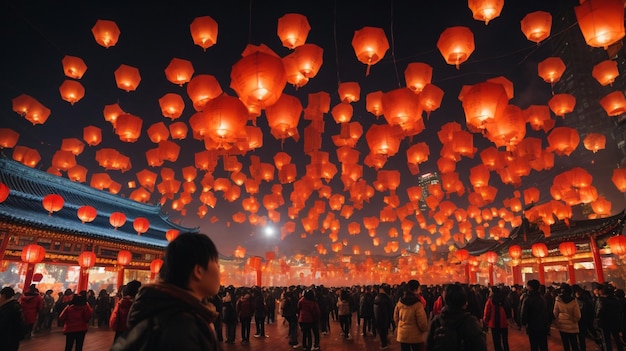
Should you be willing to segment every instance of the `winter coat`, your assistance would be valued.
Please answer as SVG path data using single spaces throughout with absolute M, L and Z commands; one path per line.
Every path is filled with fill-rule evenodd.
M 303 297 L 298 301 L 298 312 L 299 310 L 298 318 L 298 322 L 303 323 L 318 323 L 320 319 L 320 310 L 318 305 L 316 301 L 310 300 Z
M 376 323 L 378 326 L 385 327 L 389 325 L 393 316 L 394 307 L 393 306 L 390 297 L 385 293 L 379 293 L 374 300 L 374 314 Z
M 578 322 L 582 316 L 578 302 L 571 296 L 566 295 L 564 296 L 558 296 L 555 301 L 555 305 L 553 311 L 557 328 L 560 332 L 577 334 L 579 331 L 579 327 Z
M 35 324 L 37 317 L 39 313 L 43 308 L 43 298 L 36 292 L 28 292 L 20 297 L 19 302 L 22 308 L 23 313 L 24 317 L 24 322 L 27 324 Z
M 350 308 L 350 302 L 349 300 L 345 300 L 339 299 L 337 303 L 338 313 L 339 316 L 346 316 L 351 314 L 352 312 Z
M 215 351 L 221 349 L 218 343 L 213 322 L 218 314 L 212 305 L 205 305 L 186 290 L 167 283 L 143 285 L 137 296 L 130 312 L 128 321 L 129 329 L 125 336 L 118 337 L 110 351 L 150 350 L 155 351 L 172 351 L 176 350 L 197 351 Z
M 236 308 L 237 314 L 239 318 L 251 318 L 254 314 L 254 309 L 253 302 L 252 302 L 250 294 L 246 294 L 243 296 L 238 300 L 236 304 Z
M 124 296 L 115 306 L 114 310 L 111 314 L 109 321 L 109 327 L 113 330 L 117 332 L 124 332 L 129 329 L 127 323 L 130 310 L 134 302 L 133 298 L 129 296 Z
M 463 310 L 452 309 L 445 305 L 439 315 L 431 321 L 426 342 L 427 350 L 429 351 L 434 350 L 435 330 L 444 322 L 447 328 L 457 330 L 457 337 L 463 340 L 465 350 L 480 351 L 487 351 L 487 346 L 486 337 L 482 330 L 480 323 L 477 318 Z
M 622 319 L 619 301 L 613 296 L 608 296 L 606 297 L 602 296 L 598 298 L 596 305 L 596 313 L 595 311 L 596 327 L 607 330 L 615 330 L 622 331 L 621 319 Z
M 363 318 L 371 318 L 375 315 L 374 314 L 373 308 L 374 298 L 371 293 L 367 292 L 363 294 L 362 293 L 360 300 L 359 306 L 360 310 L 360 316 Z
M 63 334 L 78 332 L 87 331 L 89 326 L 88 322 L 89 322 L 93 314 L 93 310 L 88 304 L 82 305 L 76 305 L 72 304 L 74 305 L 69 305 L 63 310 L 59 316 L 59 320 L 64 323 L 63 328 Z
M 237 324 L 237 316 L 233 300 L 230 293 L 223 298 L 222 305 L 222 321 L 227 324 Z
M 485 304 L 483 319 L 486 326 L 490 328 L 497 328 L 504 329 L 508 328 L 508 323 L 507 319 L 506 308 L 503 304 L 503 301 L 496 299 L 495 301 L 490 297 Z M 500 314 L 499 315 L 499 320 L 497 325 L 496 323 L 496 313 Z
M 542 332 L 549 333 L 550 325 L 548 318 L 548 312 L 545 298 L 535 291 L 529 291 L 522 302 L 521 311 L 521 322 L 526 328 L 527 332 Z
M 397 341 L 401 343 L 413 344 L 425 342 L 424 334 L 428 329 L 428 321 L 424 306 L 416 295 L 408 291 L 399 301 L 394 308 L 393 318 L 397 326 Z
M 255 318 L 264 318 L 267 314 L 267 307 L 265 303 L 265 300 L 261 294 L 260 293 L 254 297 L 254 312 Z
M 16 351 L 19 347 L 19 343 L 23 336 L 24 331 L 22 327 L 24 323 L 23 319 L 22 308 L 16 299 L 10 299 L 3 302 L 0 306 L 0 340 L 2 340 L 2 347 L 8 351 Z

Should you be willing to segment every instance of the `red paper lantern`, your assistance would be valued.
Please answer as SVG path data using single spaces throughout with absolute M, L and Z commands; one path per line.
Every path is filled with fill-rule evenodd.
M 288 13 L 278 19 L 277 34 L 281 40 L 283 46 L 288 48 L 293 49 L 302 45 L 305 43 L 309 32 L 311 28 L 306 17 L 303 15 L 295 13 Z
M 126 220 L 126 216 L 124 213 L 120 212 L 114 212 L 110 214 L 109 220 L 110 224 L 116 229 L 123 226 L 125 224 Z
M 475 49 L 474 38 L 473 34 L 469 28 L 460 26 L 450 27 L 444 30 L 437 41 L 437 47 L 445 60 L 449 64 L 455 65 L 458 69 L 460 64 L 466 61 Z
M 10 188 L 5 184 L 1 182 L 0 183 L 0 203 L 4 202 L 8 197 L 10 193 Z
M 150 225 L 150 223 L 148 219 L 143 217 L 137 217 L 133 222 L 133 227 L 138 234 L 139 235 L 143 234 L 144 233 L 149 229 Z
M 509 256 L 513 259 L 517 259 L 521 258 L 522 254 L 522 248 L 518 245 L 511 245 L 508 250 Z
M 163 260 L 159 259 L 155 259 L 151 262 L 150 267 L 150 272 L 153 274 L 158 274 L 160 271 L 163 265 Z
M 489 21 L 499 16 L 501 12 L 504 5 L 504 0 L 468 0 L 468 6 L 473 14 L 473 18 L 480 21 L 484 21 L 487 26 Z
M 44 197 L 42 201 L 43 206 L 49 213 L 49 215 L 62 209 L 64 205 L 64 201 L 63 197 L 57 194 L 49 194 Z
M 17 143 L 20 134 L 16 132 L 9 128 L 0 128 L 0 149 L 5 148 L 13 148 Z
M 545 82 L 553 84 L 559 81 L 562 75 L 565 71 L 566 67 L 564 63 L 560 57 L 549 57 L 544 60 L 538 63 L 538 74 Z
M 75 79 L 81 79 L 83 75 L 87 70 L 87 66 L 81 58 L 72 56 L 66 55 L 62 60 L 63 69 L 66 76 Z
M 537 243 L 532 245 L 531 250 L 533 256 L 537 258 L 543 258 L 547 256 L 548 254 L 548 249 L 545 243 Z
M 624 15 L 624 7 L 623 0 L 587 0 L 574 8 L 578 24 L 587 44 L 592 47 L 602 47 L 606 49 L 608 46 L 620 40 L 625 36 Z
M 107 20 L 98 20 L 92 29 L 92 33 L 97 43 L 102 46 L 106 48 L 116 45 L 120 34 L 120 31 L 118 27 L 115 22 Z
M 138 86 L 141 80 L 141 77 L 138 69 L 134 67 L 122 64 L 114 71 L 114 74 L 118 88 L 126 91 L 127 92 L 134 91 Z
M 610 60 L 605 60 L 595 65 L 592 71 L 592 76 L 603 86 L 605 86 L 613 83 L 615 79 L 619 74 L 618 65 L 616 61 Z
M 389 44 L 387 38 L 383 29 L 374 27 L 363 27 L 362 29 L 355 31 L 352 41 L 352 45 L 358 60 L 367 65 L 366 76 L 369 75 L 371 65 L 378 63 L 382 59 L 389 48 Z
M 218 29 L 218 25 L 216 21 L 209 16 L 202 16 L 194 19 L 190 25 L 190 30 L 194 43 L 195 44 L 201 47 L 205 50 L 210 47 L 217 43 Z
M 35 244 L 29 244 L 23 248 L 21 256 L 22 261 L 26 263 L 34 264 L 42 262 L 45 257 L 45 250 L 42 246 Z
M 521 29 L 524 34 L 528 40 L 537 43 L 539 43 L 545 39 L 550 35 L 552 23 L 552 17 L 550 13 L 542 11 L 537 11 L 535 12 L 529 13 L 522 19 L 521 24 Z
M 180 231 L 175 229 L 169 229 L 168 231 L 167 229 L 165 236 L 168 242 L 172 242 L 180 233 Z
M 81 268 L 90 268 L 94 266 L 96 262 L 96 255 L 94 252 L 88 251 L 83 251 L 78 257 L 78 263 Z
M 132 254 L 130 251 L 124 250 L 120 250 L 118 253 L 117 259 L 119 267 L 120 266 L 126 266 L 131 263 L 132 258 Z
M 614 255 L 622 255 L 626 254 L 626 237 L 622 235 L 618 235 L 610 238 L 609 238 L 607 242 L 611 251 Z
M 78 218 L 83 222 L 81 223 L 92 222 L 97 216 L 97 209 L 91 206 L 83 206 L 78 209 L 77 214 Z
M 455 255 L 459 261 L 464 261 L 468 259 L 469 257 L 469 252 L 465 249 L 460 249 L 455 252 Z
M 177 58 L 173 58 L 165 69 L 165 73 L 167 80 L 171 82 L 180 86 L 190 81 L 192 77 L 194 72 L 194 68 L 191 62 L 187 60 Z
M 563 242 L 559 244 L 559 250 L 563 256 L 567 257 L 571 257 L 575 255 L 576 253 L 576 244 L 573 242 Z
M 493 264 L 495 264 L 496 263 L 498 259 L 498 255 L 496 252 L 492 251 L 488 251 L 485 255 L 486 255 L 486 259 L 488 263 Z

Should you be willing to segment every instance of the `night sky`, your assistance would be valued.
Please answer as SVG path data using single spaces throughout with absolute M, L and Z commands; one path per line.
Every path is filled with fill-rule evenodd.
M 82 138 L 83 127 L 93 125 L 102 128 L 103 140 L 99 146 L 87 146 L 76 162 L 89 169 L 87 185 L 91 174 L 105 171 L 95 160 L 95 152 L 102 148 L 113 148 L 131 158 L 132 168 L 128 172 L 108 171 L 113 180 L 123 185 L 120 195 L 127 196 L 132 192 L 126 185 L 143 168 L 159 174 L 161 168 L 147 166 L 145 152 L 157 146 L 148 139 L 146 128 L 157 122 L 172 123 L 161 114 L 158 99 L 167 93 L 182 95 L 186 105 L 180 121 L 187 122 L 195 111 L 184 87 L 180 87 L 167 81 L 163 71 L 173 57 L 192 61 L 196 74 L 215 75 L 226 95 L 237 96 L 230 86 L 231 68 L 248 44 L 265 44 L 282 58 L 291 52 L 281 44 L 276 32 L 278 18 L 287 13 L 300 13 L 307 17 L 311 27 L 307 41 L 324 48 L 324 61 L 319 74 L 298 90 L 288 84 L 283 93 L 298 97 L 305 108 L 308 94 L 324 91 L 331 95 L 331 108 L 339 103 L 338 83 L 359 82 L 361 90 L 360 101 L 352 104 L 354 111 L 352 121 L 362 123 L 363 134 L 357 145 L 361 165 L 369 150 L 364 136 L 370 125 L 386 123 L 383 117 L 377 119 L 365 109 L 365 95 L 378 90 L 385 92 L 405 86 L 404 71 L 410 62 L 425 62 L 433 67 L 432 83 L 445 91 L 441 108 L 424 117 L 426 129 L 411 139 L 403 138 L 399 153 L 388 160 L 383 170 L 400 170 L 401 184 L 397 191 L 402 206 L 407 200 L 405 188 L 416 185 L 417 176 L 408 172 L 405 150 L 414 143 L 425 142 L 430 146 L 430 159 L 419 166 L 422 173 L 436 171 L 441 143 L 436 134 L 445 123 L 458 122 L 465 128 L 465 116 L 458 96 L 462 87 L 502 75 L 514 83 L 515 97 L 509 102 L 523 109 L 531 105 L 546 105 L 551 96 L 551 87 L 537 75 L 537 63 L 552 55 L 554 42 L 567 31 L 575 31 L 581 36 L 578 27 L 556 28 L 558 14 L 572 13 L 577 1 L 506 1 L 501 15 L 487 25 L 474 19 L 465 1 L 243 1 L 235 0 L 194 3 L 172 2 L 167 5 L 144 5 L 139 2 L 66 2 L 62 5 L 44 1 L 4 1 L 0 7 L 0 25 L 3 35 L 3 68 L 0 72 L 0 128 L 9 128 L 21 134 L 17 144 L 38 149 L 42 158 L 37 168 L 47 171 L 55 151 L 59 149 L 63 138 Z M 280 227 L 290 220 L 286 213 L 293 184 L 283 184 L 284 205 L 278 209 L 281 213 L 281 223 L 266 222 L 275 229 L 274 237 L 266 237 L 261 226 L 233 223 L 231 215 L 242 210 L 241 200 L 249 197 L 243 186 L 239 200 L 229 203 L 216 191 L 217 204 L 202 220 L 198 216 L 200 181 L 204 172 L 199 172 L 195 182 L 198 188 L 186 210 L 186 216 L 172 209 L 170 199 L 162 207 L 169 217 L 187 227 L 198 227 L 213 238 L 222 254 L 231 256 L 237 244 L 246 247 L 249 254 L 263 255 L 265 251 L 278 249 L 280 255 L 316 253 L 315 244 L 323 244 L 331 255 L 329 233 L 318 230 L 304 238 L 300 219 L 305 217 L 318 196 L 314 191 L 296 220 L 296 231 L 280 241 Z M 555 175 L 575 167 L 584 167 L 594 176 L 593 185 L 612 202 L 612 215 L 624 208 L 624 197 L 611 182 L 612 171 L 621 160 L 616 141 L 608 134 L 606 148 L 594 154 L 583 147 L 582 139 L 589 130 L 579 130 L 582 142 L 570 157 L 556 156 L 554 169 L 541 172 L 532 171 L 519 188 L 502 184 L 497 173 L 491 172 L 490 184 L 499 190 L 496 200 L 486 208 L 501 208 L 503 199 L 513 197 L 513 191 L 535 186 L 541 189 L 541 203 L 552 199 L 548 190 Z M 348 239 L 342 253 L 351 253 L 353 244 L 379 255 L 388 241 L 397 240 L 405 248 L 399 221 L 380 224 L 378 235 L 382 243 L 375 248 L 363 225 L 359 236 L 348 236 L 348 223 L 362 221 L 363 217 L 378 216 L 388 192 L 379 192 L 348 220 L 337 215 L 341 222 L 339 240 Z M 259 156 L 262 162 L 273 163 L 273 156 L 281 150 L 290 154 L 301 178 L 310 159 L 303 151 L 304 128 L 311 122 L 301 119 L 299 124 L 300 140 L 287 139 L 282 143 L 271 136 L 263 113 L 256 121 L 264 132 L 263 147 L 238 157 L 243 172 L 249 175 L 250 155 Z M 474 34 L 476 50 L 459 69 L 445 63 L 436 46 L 437 38 L 449 26 L 467 26 Z M 391 46 L 382 61 L 372 66 L 370 75 L 366 77 L 366 66 L 357 61 L 351 42 L 354 32 L 366 26 L 383 28 Z M 143 118 L 142 135 L 136 143 L 121 142 L 102 114 L 103 106 L 118 103 L 126 112 Z M 60 61 L 67 55 L 81 57 L 89 68 L 79 82 L 85 87 L 85 97 L 73 106 L 61 99 L 58 88 L 66 78 Z M 550 12 L 553 17 L 552 37 L 538 45 L 526 39 L 520 29 L 520 21 L 527 13 L 540 10 Z M 52 111 L 46 124 L 34 126 L 12 110 L 11 99 L 23 94 L 31 95 Z M 478 152 L 493 144 L 476 132 L 472 137 L 478 151 L 473 159 L 464 156 L 455 168 L 466 189 L 464 196 L 451 195 L 448 199 L 460 207 L 467 208 L 467 195 L 471 190 L 468 170 L 481 162 Z M 198 16 L 211 16 L 219 25 L 218 43 L 205 51 L 192 42 L 189 24 Z M 340 179 L 341 168 L 331 136 L 339 134 L 339 127 L 328 112 L 325 117 L 322 151 L 328 152 L 339 171 L 330 183 L 334 192 L 344 194 L 349 205 L 349 196 Z M 182 148 L 177 162 L 165 161 L 162 167 L 174 168 L 177 180 L 182 180 L 181 168 L 194 165 L 194 153 L 204 150 L 204 142 L 193 139 L 191 127 L 187 139 L 175 142 Z M 95 42 L 91 29 L 98 19 L 115 20 L 121 32 L 117 45 L 106 49 Z M 138 67 L 142 80 L 136 91 L 126 92 L 117 88 L 113 73 L 122 64 Z M 376 170 L 363 164 L 363 177 L 370 186 L 376 179 Z M 260 202 L 278 180 L 278 174 L 272 183 L 263 182 L 257 198 Z M 544 149 L 548 146 L 545 133 L 533 131 L 527 124 L 527 136 L 542 138 Z M 419 235 L 431 235 L 415 224 L 410 245 L 414 247 Z M 220 160 L 214 174 L 214 178 L 229 177 Z M 397 228 L 401 236 L 392 239 L 386 234 L 390 227 Z M 155 190 L 149 202 L 158 203 L 162 196 Z M 12 149 L 3 149 L 2 154 L 11 158 Z M 565 122 L 553 114 L 557 127 Z M 573 214 L 580 216 L 583 210 L 578 205 Z M 261 206 L 258 215 L 265 216 L 267 211 Z M 425 212 L 428 224 L 435 223 Z M 605 114 L 596 118 L 610 118 Z

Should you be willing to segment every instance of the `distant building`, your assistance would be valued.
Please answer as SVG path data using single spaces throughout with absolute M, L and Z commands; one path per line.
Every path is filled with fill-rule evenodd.
M 428 189 L 429 185 L 438 184 L 441 182 L 438 172 L 427 172 L 429 173 L 424 173 L 418 176 L 418 186 L 420 186 L 422 190 L 422 196 L 420 200 L 419 206 L 421 211 L 426 213 L 429 209 L 426 203 L 426 198 L 430 195 Z

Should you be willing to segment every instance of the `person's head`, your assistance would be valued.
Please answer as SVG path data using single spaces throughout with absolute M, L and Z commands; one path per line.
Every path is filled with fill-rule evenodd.
M 540 288 L 541 285 L 539 281 L 535 279 L 530 279 L 526 284 L 527 287 L 529 291 L 539 292 Z
M 50 295 L 50 297 L 53 293 L 53 290 L 49 289 L 47 291 L 46 289 L 45 295 Z
M 467 295 L 463 288 L 460 284 L 448 284 L 445 289 L 444 297 L 445 305 L 453 309 L 465 309 L 467 302 Z
M 165 282 L 189 290 L 197 297 L 201 300 L 204 297 L 216 295 L 219 290 L 220 284 L 219 254 L 214 243 L 206 234 L 185 233 L 180 235 L 168 245 L 163 259 L 164 263 L 160 272 L 160 278 Z
M 141 282 L 140 282 L 136 280 L 131 280 L 124 288 L 124 296 L 129 296 L 134 298 L 138 292 L 141 286 Z
M 305 299 L 313 301 L 314 299 L 315 301 L 315 293 L 313 289 L 307 289 L 306 291 L 305 289 L 304 295 L 303 295 Z
M 406 286 L 407 291 L 412 292 L 410 293 L 419 294 L 420 284 L 418 280 L 409 280 Z
M 12 298 L 15 296 L 15 292 L 13 288 L 7 286 L 7 287 L 2 288 L 0 291 L 0 302 L 3 302 Z
M 559 288 L 559 294 L 563 296 L 573 296 L 573 291 L 572 287 L 568 284 L 566 283 L 562 283 Z
M 86 293 L 85 295 L 81 294 L 74 294 L 74 295 L 70 304 L 74 305 L 79 306 L 85 305 L 87 300 L 86 297 Z
M 385 284 L 381 284 L 379 289 L 379 293 L 384 293 L 388 295 L 390 294 L 391 290 L 390 286 L 388 284 L 384 283 Z

